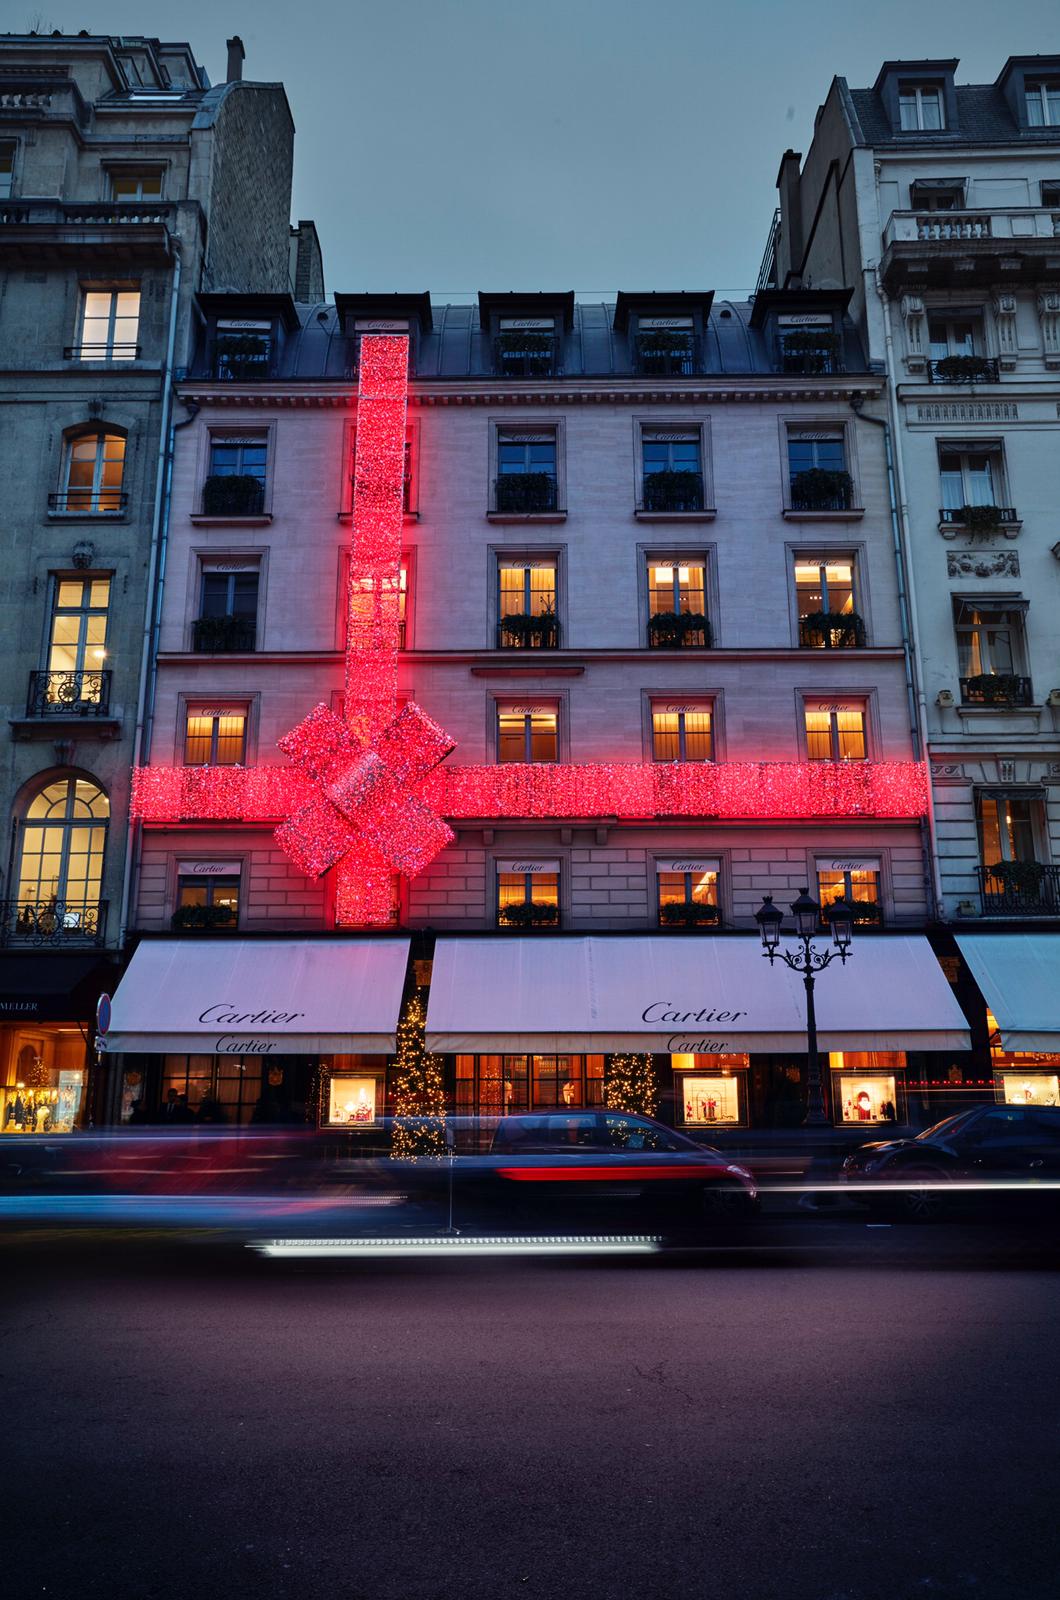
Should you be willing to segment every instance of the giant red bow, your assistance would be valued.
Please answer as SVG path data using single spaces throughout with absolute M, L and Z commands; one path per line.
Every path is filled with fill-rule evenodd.
M 385 730 L 374 747 L 359 748 L 340 719 L 326 705 L 318 705 L 306 718 L 279 741 L 279 747 L 319 785 L 319 793 L 276 829 L 276 838 L 289 857 L 309 876 L 319 877 L 347 854 L 356 843 L 377 852 L 394 871 L 411 876 L 423 870 L 454 837 L 446 823 L 408 792 L 453 749 L 455 743 L 421 708 L 410 702 Z

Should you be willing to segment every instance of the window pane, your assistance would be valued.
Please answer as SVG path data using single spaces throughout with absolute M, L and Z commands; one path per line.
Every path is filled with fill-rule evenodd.
M 847 562 L 829 562 L 826 567 L 826 575 L 828 606 L 829 611 L 836 613 L 851 612 L 853 607 L 852 565 Z
M 498 761 L 503 762 L 522 762 L 526 761 L 526 737 L 525 718 L 523 714 L 501 712 L 498 719 Z
M 860 760 L 865 758 L 866 752 L 864 722 L 864 713 L 858 710 L 835 713 L 837 729 L 838 757 L 843 760 Z
M 218 764 L 239 764 L 244 760 L 245 744 L 245 715 L 240 712 L 221 716 L 217 718 L 216 760 Z
M 805 719 L 808 759 L 813 760 L 832 760 L 831 725 L 831 717 L 828 712 L 808 709 L 805 713 Z
M 208 764 L 212 758 L 212 742 L 214 719 L 208 716 L 189 712 L 187 717 L 184 760 L 186 765 L 197 765 Z
M 995 796 L 980 796 L 980 822 L 982 863 L 986 866 L 991 866 L 1005 858 L 1002 853 L 1001 834 L 1001 823 L 999 813 L 999 803 Z
M 712 739 L 711 712 L 707 710 L 683 713 L 684 727 L 684 759 L 691 761 L 706 761 L 712 759 Z
M 680 872 L 661 871 L 657 874 L 658 896 L 658 902 L 660 906 L 671 904 L 683 904 L 685 900 L 685 875 Z
M 917 116 L 917 107 L 915 93 L 903 92 L 900 96 L 899 104 L 900 110 L 900 125 L 902 130 L 909 131 L 916 130 L 918 125 Z
M 531 892 L 530 899 L 535 904 L 543 904 L 553 906 L 558 906 L 558 873 L 537 873 L 531 876 Z
M 530 583 L 531 611 L 535 616 L 555 609 L 555 569 L 538 566 L 530 568 Z
M 532 713 L 530 720 L 531 750 L 531 760 L 537 762 L 555 762 L 558 758 L 558 741 L 557 714 L 554 712 Z
M 499 570 L 500 584 L 500 613 L 501 617 L 525 613 L 526 608 L 526 592 L 527 584 L 525 567 L 502 565 Z
M 527 881 L 522 873 L 499 872 L 498 877 L 498 899 L 501 909 L 509 905 L 522 904 L 526 901 L 525 887 Z
M 690 897 L 692 902 L 698 904 L 717 905 L 717 897 L 718 875 L 716 867 L 704 871 L 690 874 Z
M 679 759 L 680 753 L 678 723 L 678 713 L 653 711 L 652 716 L 653 746 L 653 758 L 658 761 L 675 761 Z

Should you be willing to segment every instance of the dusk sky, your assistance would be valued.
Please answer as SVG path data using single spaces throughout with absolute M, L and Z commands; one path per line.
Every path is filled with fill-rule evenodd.
M 686 0 L 546 0 L 525 7 L 498 0 L 398 0 L 280 5 L 274 0 L 188 0 L 178 8 L 152 0 L 114 0 L 90 15 L 42 9 L 46 25 L 187 37 L 214 82 L 224 80 L 226 36 L 238 31 L 247 46 L 246 77 L 285 82 L 297 125 L 294 216 L 314 218 L 322 235 L 328 290 L 429 290 L 438 298 L 463 298 L 481 289 L 575 289 L 586 296 L 626 288 L 706 288 L 739 294 L 753 288 L 774 203 L 776 171 L 785 146 L 805 150 L 832 75 L 844 74 L 853 87 L 870 85 L 885 57 L 958 56 L 958 82 L 992 82 L 1008 54 L 1060 51 L 1060 14 L 1054 0 L 896 0 L 874 7 L 831 0 L 749 0 L 739 8 Z

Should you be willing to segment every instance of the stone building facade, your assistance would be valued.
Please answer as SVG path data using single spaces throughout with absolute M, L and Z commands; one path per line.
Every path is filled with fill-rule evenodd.
M 86 1045 L 98 992 L 112 987 L 127 928 L 129 774 L 141 747 L 152 636 L 149 599 L 164 551 L 174 374 L 187 369 L 196 333 L 195 295 L 210 288 L 287 292 L 291 250 L 290 199 L 294 128 L 282 85 L 241 82 L 242 46 L 231 41 L 229 81 L 212 87 L 187 44 L 83 34 L 5 35 L 0 42 L 0 395 L 5 435 L 0 484 L 5 509 L 0 617 L 0 695 L 8 735 L 0 749 L 0 799 L 9 839 L 0 866 L 0 1077 L 3 1127 L 54 1129 L 106 1114 L 102 1081 L 88 1083 Z

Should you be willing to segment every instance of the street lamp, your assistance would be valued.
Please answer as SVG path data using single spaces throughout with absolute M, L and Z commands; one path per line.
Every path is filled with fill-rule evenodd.
M 761 907 L 755 915 L 760 931 L 764 954 L 772 966 L 778 957 L 792 970 L 802 974 L 806 995 L 807 1069 L 807 1109 L 804 1126 L 827 1126 L 819 1059 L 814 995 L 815 975 L 838 958 L 844 965 L 850 951 L 855 911 L 843 898 L 831 903 L 824 914 L 830 925 L 835 949 L 819 951 L 811 943 L 822 916 L 821 906 L 804 887 L 790 908 L 796 924 L 796 936 L 801 942 L 802 949 L 795 954 L 779 948 L 783 914 L 773 903 L 772 895 L 765 895 Z

